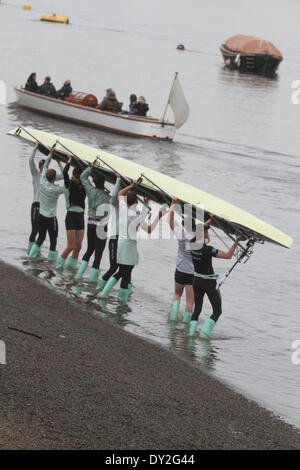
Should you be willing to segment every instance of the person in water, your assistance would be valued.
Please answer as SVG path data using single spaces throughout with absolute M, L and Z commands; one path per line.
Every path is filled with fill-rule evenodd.
M 34 162 L 34 158 L 39 145 L 36 140 L 35 146 L 32 151 L 29 158 L 29 165 L 32 177 L 33 190 L 34 192 L 33 201 L 31 207 L 31 233 L 29 238 L 28 249 L 28 256 L 32 247 L 36 240 L 39 229 L 38 221 L 39 217 L 40 203 L 40 183 L 41 175 L 45 161 L 44 159 L 40 160 L 38 164 L 38 169 Z
M 48 97 L 57 98 L 58 98 L 57 92 L 54 86 L 51 82 L 51 78 L 52 77 L 48 76 L 46 77 L 45 77 L 43 85 L 40 86 L 38 90 L 38 93 L 44 95 Z
M 194 291 L 195 305 L 189 328 L 189 336 L 195 335 L 198 325 L 198 319 L 202 310 L 204 296 L 207 295 L 213 309 L 212 315 L 206 319 L 200 332 L 200 338 L 209 338 L 222 312 L 222 304 L 220 292 L 217 286 L 217 282 L 218 274 L 215 273 L 212 265 L 212 258 L 231 259 L 240 241 L 244 239 L 239 236 L 230 249 L 226 252 L 217 249 L 209 245 L 210 239 L 208 231 L 209 227 L 204 225 L 204 232 L 199 238 L 195 237 L 190 241 L 191 245 L 191 253 L 194 266 L 194 276 L 193 287 Z
M 78 258 L 84 235 L 84 214 L 86 193 L 80 178 L 82 171 L 79 167 L 75 167 L 72 174 L 72 178 L 70 181 L 69 171 L 72 160 L 72 155 L 68 155 L 68 161 L 63 170 L 66 202 L 67 214 L 66 213 L 65 223 L 67 235 L 67 246 L 61 255 L 56 266 L 57 269 L 62 269 L 69 254 L 72 252 L 72 256 L 68 259 L 68 266 L 75 269 L 78 261 Z
M 88 200 L 88 211 L 87 250 L 82 259 L 82 261 L 76 275 L 76 279 L 81 279 L 87 269 L 90 258 L 95 252 L 93 265 L 90 272 L 89 281 L 94 283 L 98 280 L 100 264 L 107 240 L 107 228 L 109 212 L 109 205 L 114 197 L 116 197 L 118 186 L 117 182 L 110 197 L 104 186 L 105 180 L 103 176 L 96 173 L 92 174 L 93 168 L 97 167 L 96 163 L 93 167 L 89 167 L 80 175 L 81 183 L 85 189 Z M 95 187 L 88 179 L 92 176 Z
M 106 284 L 109 278 L 116 272 L 118 268 L 117 257 L 117 253 L 119 233 L 119 210 L 118 193 L 120 188 L 121 182 L 120 176 L 116 173 L 116 186 L 111 198 L 111 203 L 114 208 L 114 212 L 111 218 L 111 232 L 109 242 L 109 255 L 110 267 L 100 279 L 97 286 L 97 290 L 102 290 Z
M 148 225 L 144 220 L 147 214 L 147 208 L 140 214 L 136 209 L 138 202 L 137 192 L 133 190 L 136 186 L 136 181 L 119 191 L 118 195 L 119 205 L 119 238 L 117 252 L 117 261 L 119 269 L 107 282 L 105 286 L 97 297 L 106 298 L 111 290 L 121 278 L 121 283 L 118 295 L 119 301 L 127 301 L 130 294 L 130 288 L 132 271 L 138 263 L 139 259 L 137 244 L 136 233 L 140 226 L 149 235 L 155 228 L 159 220 L 164 214 L 161 210 L 151 225 Z M 149 203 L 146 200 L 146 205 Z
M 25 88 L 26 90 L 31 92 L 38 93 L 38 87 L 39 89 L 36 79 L 37 78 L 36 73 L 31 73 L 26 83 Z
M 173 198 L 168 215 L 168 222 L 172 231 L 178 242 L 178 248 L 176 264 L 174 293 L 172 305 L 171 320 L 176 321 L 178 316 L 181 298 L 185 290 L 186 300 L 185 310 L 182 322 L 187 323 L 191 320 L 194 303 L 193 281 L 194 275 L 194 268 L 190 249 L 186 249 L 186 244 L 194 237 L 195 231 L 195 221 L 190 217 L 183 218 L 181 227 L 174 219 L 174 211 L 175 205 L 179 203 L 177 198 Z
M 32 246 L 29 256 L 31 258 L 36 258 L 40 252 L 41 247 L 45 239 L 48 231 L 50 242 L 50 248 L 48 256 L 48 261 L 56 261 L 58 253 L 57 253 L 56 248 L 58 233 L 58 224 L 56 216 L 57 204 L 59 196 L 64 193 L 64 187 L 55 184 L 56 178 L 56 171 L 53 169 L 48 169 L 51 159 L 55 153 L 55 149 L 52 149 L 44 164 L 40 184 L 40 211 L 38 220 L 39 232 L 37 241 Z M 63 175 L 63 167 L 57 159 L 57 163 Z
M 71 86 L 71 81 L 69 80 L 65 80 L 63 87 L 59 90 L 58 90 L 57 94 L 59 99 L 63 100 L 69 96 L 72 92 L 73 90 Z

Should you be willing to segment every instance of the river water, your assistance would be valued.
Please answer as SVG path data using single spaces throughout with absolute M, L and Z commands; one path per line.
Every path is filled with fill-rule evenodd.
M 299 26 L 300 4 L 292 0 L 255 0 L 247 3 L 236 0 L 163 1 L 117 0 L 88 0 L 84 2 L 31 0 L 32 11 L 22 11 L 23 2 L 7 1 L 0 4 L 0 78 L 6 85 L 6 105 L 0 105 L 1 145 L 0 154 L 1 210 L 0 257 L 36 276 L 78 301 L 90 304 L 91 312 L 133 333 L 161 344 L 229 384 L 291 423 L 300 427 L 299 397 L 300 367 L 292 358 L 292 343 L 300 338 L 299 303 L 299 213 L 300 143 L 299 136 L 300 106 L 292 103 L 292 82 L 300 78 Z M 177 247 L 175 241 L 140 241 L 140 263 L 133 273 L 134 292 L 127 308 L 118 304 L 116 291 L 108 302 L 97 302 L 93 297 L 94 289 L 85 282 L 75 285 L 69 272 L 59 275 L 45 260 L 30 264 L 24 255 L 31 223 L 29 219 L 32 191 L 28 160 L 30 148 L 5 133 L 18 125 L 34 127 L 101 148 L 152 168 L 200 188 L 250 212 L 289 234 L 295 240 L 291 250 L 268 244 L 258 246 L 248 263 L 237 268 L 222 288 L 223 313 L 210 341 L 188 340 L 185 328 L 181 323 L 171 324 L 168 319 L 173 290 L 173 277 Z M 66 78 L 71 78 L 73 88 L 94 93 L 100 98 L 108 87 L 114 88 L 126 107 L 130 93 L 146 95 L 152 116 L 161 117 L 174 74 L 177 70 L 190 107 L 190 119 L 176 135 L 175 143 L 161 143 L 122 137 L 46 118 L 16 108 L 13 85 L 23 84 L 32 71 L 37 72 L 39 84 L 49 73 L 58 89 Z M 238 33 L 259 36 L 272 41 L 285 56 L 275 80 L 224 70 L 219 47 L 224 39 Z M 70 25 L 39 22 L 41 13 L 54 13 L 70 17 Z M 60 229 L 58 249 L 64 248 L 64 202 L 61 198 L 58 210 Z M 231 262 L 215 260 L 216 272 L 225 273 Z M 211 243 L 224 250 L 223 241 L 213 236 Z M 209 302 L 205 302 L 202 317 L 210 314 Z M 183 41 L 187 51 L 178 51 L 175 46 Z M 104 270 L 109 264 L 106 251 L 102 266 Z

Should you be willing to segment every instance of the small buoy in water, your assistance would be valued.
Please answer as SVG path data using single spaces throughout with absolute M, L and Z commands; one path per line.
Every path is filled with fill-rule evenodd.
M 45 14 L 43 15 L 42 15 L 40 20 L 43 21 L 55 22 L 67 24 L 69 23 L 69 19 L 68 17 L 60 16 L 55 15 L 57 14 L 49 15 Z
M 185 46 L 183 44 L 179 44 L 177 47 L 178 50 L 185 50 Z
M 31 6 L 29 5 L 23 5 L 22 9 L 23 7 L 23 10 L 31 10 Z

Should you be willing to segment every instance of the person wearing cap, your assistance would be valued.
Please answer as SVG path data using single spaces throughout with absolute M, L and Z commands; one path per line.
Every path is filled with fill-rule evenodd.
M 57 92 L 58 96 L 59 99 L 63 100 L 71 94 L 73 89 L 72 89 L 71 85 L 71 81 L 69 80 L 65 80 L 63 87 Z
M 43 85 L 40 86 L 38 90 L 38 93 L 44 95 L 48 97 L 56 98 L 58 97 L 57 92 L 54 86 L 51 82 L 51 78 L 50 76 L 46 76 L 44 80 L 44 81 Z
M 218 274 L 214 272 L 212 264 L 212 258 L 231 259 L 237 247 L 239 241 L 244 238 L 238 237 L 230 249 L 226 252 L 215 248 L 209 245 L 210 241 L 210 237 L 208 232 L 210 224 L 206 224 L 201 234 L 196 235 L 190 242 L 191 253 L 194 266 L 194 279 L 193 284 L 195 303 L 194 309 L 190 324 L 189 332 L 189 336 L 194 336 L 198 326 L 198 320 L 202 309 L 204 296 L 207 295 L 213 309 L 212 315 L 206 319 L 200 332 L 200 338 L 206 339 L 210 338 L 212 332 L 222 312 L 222 304 L 220 292 L 217 285 Z M 215 217 L 211 214 L 211 218 Z
M 115 92 L 113 90 L 109 90 L 107 95 L 97 107 L 99 109 L 103 111 L 107 111 L 116 113 L 121 112 L 121 107 L 122 107 L 118 100 L 117 100 Z

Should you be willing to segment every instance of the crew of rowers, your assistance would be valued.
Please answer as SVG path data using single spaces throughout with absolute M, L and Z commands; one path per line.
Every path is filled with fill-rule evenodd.
M 150 234 L 166 212 L 161 209 L 151 224 L 147 219 L 150 199 L 143 200 L 143 210 L 138 213 L 137 206 L 140 199 L 136 191 L 136 180 L 124 188 L 119 174 L 114 175 L 116 179 L 111 195 L 105 187 L 105 179 L 97 170 L 97 162 L 83 170 L 69 154 L 65 167 L 55 156 L 55 149 L 51 150 L 46 160 L 40 160 L 37 167 L 34 160 L 39 145 L 37 141 L 29 159 L 34 191 L 34 197 L 31 210 L 31 219 L 32 229 L 29 240 L 28 251 L 29 258 L 33 259 L 38 256 L 48 233 L 50 241 L 48 260 L 56 262 L 56 270 L 62 270 L 66 264 L 71 269 L 76 270 L 75 279 L 81 280 L 87 269 L 90 259 L 95 256 L 89 274 L 89 282 L 95 283 L 99 298 L 107 298 L 114 286 L 120 281 L 118 300 L 126 303 L 132 291 L 131 275 L 133 270 L 139 261 L 136 233 L 140 228 Z M 221 297 L 217 285 L 217 275 L 213 272 L 212 257 L 231 259 L 241 238 L 238 238 L 227 252 L 216 249 L 208 244 L 210 240 L 208 231 L 214 215 L 198 226 L 190 216 L 182 217 L 182 223 L 176 223 L 174 214 L 180 201 L 174 197 L 168 211 L 168 222 L 178 242 L 178 251 L 175 274 L 175 284 L 170 321 L 178 320 L 180 303 L 184 290 L 186 294 L 186 301 L 183 322 L 189 325 L 189 335 L 194 336 L 198 326 L 198 319 L 202 309 L 204 294 L 208 296 L 213 309 L 211 317 L 206 319 L 200 331 L 200 337 L 209 338 L 214 327 L 221 314 Z M 67 212 L 65 220 L 67 246 L 59 256 L 56 250 L 58 231 L 58 224 L 56 215 L 58 198 L 61 194 L 65 194 Z M 111 217 L 111 222 L 109 242 L 109 269 L 100 277 L 100 266 L 108 235 L 108 222 Z M 78 260 L 85 231 L 84 211 L 86 197 L 88 204 L 87 233 L 87 249 L 77 270 Z M 51 160 L 56 161 L 61 174 L 57 175 L 56 170 L 49 167 Z M 69 174 L 71 164 L 75 165 L 70 178 Z M 64 180 L 63 186 L 55 183 L 60 180 Z
M 115 91 L 110 88 L 106 89 L 106 94 L 100 103 L 95 107 L 98 109 L 115 113 L 130 114 L 138 116 L 146 116 L 149 109 L 149 107 L 144 97 L 140 95 L 139 99 L 135 94 L 131 94 L 129 100 L 129 111 L 122 111 L 122 104 L 117 100 Z M 57 91 L 51 80 L 51 76 L 46 76 L 42 85 L 38 86 L 36 73 L 31 73 L 25 85 L 25 90 L 43 95 L 45 96 L 63 100 L 68 97 L 69 97 L 73 90 L 71 84 L 71 80 L 66 80 L 61 88 Z

